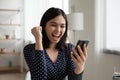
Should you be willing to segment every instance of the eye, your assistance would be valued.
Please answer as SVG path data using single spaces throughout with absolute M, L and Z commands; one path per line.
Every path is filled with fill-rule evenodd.
M 61 26 L 61 28 L 65 28 L 65 26 Z
M 53 22 L 52 21 L 50 25 L 54 27 L 58 26 L 57 25 L 57 24 Z
M 65 28 L 65 25 L 61 25 L 61 28 Z

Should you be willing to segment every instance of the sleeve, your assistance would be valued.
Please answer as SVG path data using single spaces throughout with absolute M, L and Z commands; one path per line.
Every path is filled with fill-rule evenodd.
M 25 59 L 29 68 L 31 75 L 31 79 L 34 80 L 47 80 L 47 68 L 46 64 L 45 55 L 44 56 L 45 52 L 44 50 L 35 50 L 35 45 L 31 44 L 28 44 L 30 45 L 25 46 L 23 51 Z
M 82 78 L 83 72 L 79 74 L 75 74 L 74 72 L 75 66 L 75 64 L 72 60 L 70 56 L 70 53 L 72 49 L 74 46 L 75 45 L 69 44 L 68 45 L 68 80 L 82 80 Z

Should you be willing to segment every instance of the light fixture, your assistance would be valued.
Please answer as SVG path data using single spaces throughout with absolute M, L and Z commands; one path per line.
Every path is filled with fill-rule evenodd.
M 78 31 L 85 29 L 83 27 L 83 13 L 75 12 L 73 13 L 71 13 L 67 15 L 68 23 L 68 29 L 74 32 L 74 44 L 75 42 L 75 32 Z

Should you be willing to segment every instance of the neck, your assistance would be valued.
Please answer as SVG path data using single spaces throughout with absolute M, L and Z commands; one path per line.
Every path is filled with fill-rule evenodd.
M 50 45 L 49 49 L 54 50 L 56 50 L 56 44 L 50 44 Z
M 56 49 L 56 45 L 55 44 L 51 44 L 49 48 L 46 49 L 47 53 L 49 54 L 54 53 L 52 54 L 58 53 L 58 49 Z

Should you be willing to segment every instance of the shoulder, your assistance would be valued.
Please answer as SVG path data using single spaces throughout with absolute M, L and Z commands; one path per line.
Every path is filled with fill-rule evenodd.
M 75 46 L 71 43 L 67 43 L 68 47 L 68 49 L 71 49 Z
M 73 50 L 71 49 L 75 46 L 71 43 L 67 43 L 67 49 L 64 51 L 67 51 L 69 53 Z
M 34 50 L 35 46 L 35 42 L 34 44 L 27 44 L 24 48 L 24 50 L 33 48 Z

